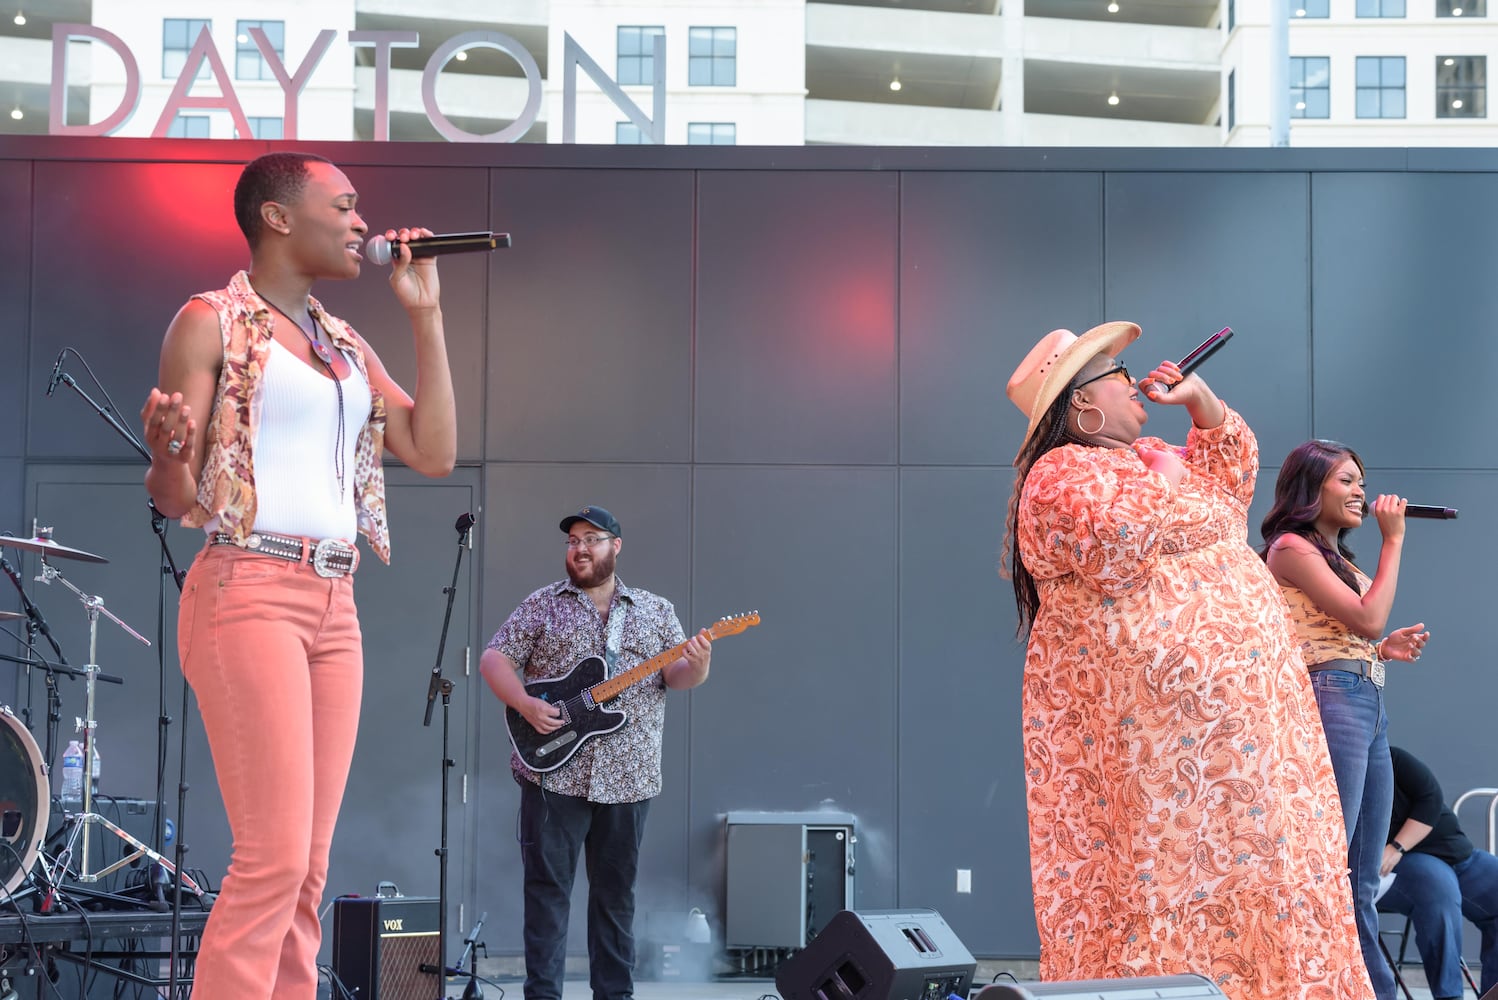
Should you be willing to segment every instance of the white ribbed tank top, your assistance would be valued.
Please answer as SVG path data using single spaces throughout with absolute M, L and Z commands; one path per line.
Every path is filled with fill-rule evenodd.
M 338 401 L 335 384 L 278 343 L 273 343 L 258 390 L 261 396 L 253 453 L 257 510 L 253 530 L 314 538 L 356 539 L 357 515 L 354 499 L 357 440 L 369 416 L 372 400 L 370 388 L 350 358 L 350 376 L 342 380 L 345 430 L 343 438 L 344 486 L 340 495 L 335 459 Z

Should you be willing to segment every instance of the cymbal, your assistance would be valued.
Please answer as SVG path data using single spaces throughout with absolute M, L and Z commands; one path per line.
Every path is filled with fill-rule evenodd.
M 48 557 L 65 558 L 94 563 L 108 563 L 108 559 L 82 550 L 66 547 L 48 538 L 36 538 L 26 539 L 0 534 L 0 546 L 6 546 L 26 551 L 36 552 Z
M 25 618 L 24 613 L 18 612 L 0 611 L 0 621 L 13 620 L 17 620 Z

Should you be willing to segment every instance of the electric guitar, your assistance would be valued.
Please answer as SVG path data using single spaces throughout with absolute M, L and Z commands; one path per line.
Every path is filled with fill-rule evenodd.
M 536 772 L 547 772 L 562 767 L 589 738 L 616 731 L 626 723 L 627 715 L 624 711 L 607 709 L 602 706 L 634 685 L 653 676 L 681 657 L 687 644 L 683 642 L 612 678 L 606 677 L 607 667 L 603 657 L 589 656 L 580 661 L 563 677 L 526 683 L 525 692 L 558 707 L 563 726 L 546 734 L 538 733 L 515 708 L 506 707 L 506 723 L 512 744 L 523 765 Z M 760 623 L 758 611 L 721 618 L 706 630 L 712 640 L 740 633 Z

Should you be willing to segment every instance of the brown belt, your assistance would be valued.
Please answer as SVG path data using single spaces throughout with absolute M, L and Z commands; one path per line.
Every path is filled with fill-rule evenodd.
M 1346 659 L 1337 659 L 1314 664 L 1308 667 L 1309 672 L 1317 672 L 1325 670 L 1337 670 L 1358 674 L 1368 679 L 1378 688 L 1383 688 L 1385 681 L 1385 668 L 1384 663 L 1376 659 L 1369 661 Z
M 344 576 L 353 572 L 358 563 L 358 552 L 354 545 L 341 539 L 314 539 L 255 531 L 248 536 L 243 547 L 250 551 L 299 563 L 307 562 L 319 576 L 331 578 Z M 237 544 L 230 535 L 220 532 L 211 535 L 209 545 Z

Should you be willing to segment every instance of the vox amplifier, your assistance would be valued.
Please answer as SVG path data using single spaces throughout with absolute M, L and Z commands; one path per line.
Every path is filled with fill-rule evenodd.
M 444 992 L 444 980 L 435 973 L 422 971 L 423 964 L 432 969 L 441 969 L 440 944 L 438 938 L 438 900 L 433 897 L 336 898 L 333 910 L 332 967 L 339 980 L 361 1000 L 431 1000 Z

